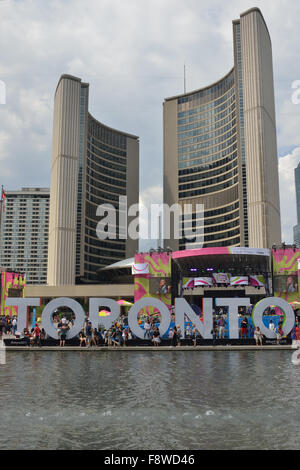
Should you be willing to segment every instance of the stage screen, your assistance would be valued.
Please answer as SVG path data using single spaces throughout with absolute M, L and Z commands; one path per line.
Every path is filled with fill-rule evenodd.
M 299 301 L 299 273 L 300 249 L 286 248 L 272 249 L 273 263 L 273 287 L 275 296 L 282 298 L 290 303 Z

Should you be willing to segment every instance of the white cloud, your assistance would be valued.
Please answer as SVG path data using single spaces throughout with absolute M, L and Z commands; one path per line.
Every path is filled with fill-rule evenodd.
M 157 187 L 162 187 L 162 103 L 164 98 L 183 92 L 183 66 L 186 62 L 187 78 L 187 90 L 197 89 L 215 81 L 226 74 L 233 65 L 232 22 L 243 11 L 254 6 L 249 0 L 185 0 L 129 0 L 125 2 L 120 0 L 54 0 L 47 2 L 35 0 L 0 1 L 1 28 L 0 33 L 0 80 L 5 81 L 7 92 L 7 104 L 0 106 L 0 137 L 1 183 L 7 189 L 16 189 L 22 186 L 47 186 L 50 182 L 53 96 L 59 78 L 62 73 L 74 74 L 90 84 L 90 112 L 100 121 L 112 127 L 140 136 L 141 200 L 147 199 L 147 191 L 155 198 Z M 264 15 L 272 38 L 279 153 L 286 156 L 280 160 L 280 174 L 286 164 L 292 165 L 295 151 L 287 155 L 290 148 L 299 147 L 300 106 L 291 104 L 292 82 L 300 78 L 300 67 L 298 47 L 300 3 L 293 0 L 258 0 L 257 4 Z M 290 211 L 291 201 L 286 198 L 286 189 L 281 183 L 281 201 L 284 236 L 288 242 L 288 224 L 285 220 Z
M 297 147 L 290 153 L 279 159 L 279 171 L 280 193 L 281 213 L 282 235 L 282 241 L 289 243 L 293 243 L 293 226 L 297 224 L 296 205 L 295 182 L 294 170 L 300 161 L 300 147 Z

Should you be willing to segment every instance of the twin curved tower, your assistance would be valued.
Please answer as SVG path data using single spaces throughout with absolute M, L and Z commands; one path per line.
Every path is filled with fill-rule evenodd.
M 236 246 L 267 248 L 281 241 L 281 231 L 272 54 L 271 39 L 264 19 L 258 7 L 242 13 L 238 20 L 233 21 L 234 66 L 227 75 L 215 83 L 202 89 L 165 99 L 164 104 L 164 203 L 170 207 L 175 203 L 192 205 L 190 231 L 197 225 L 196 204 L 204 204 L 204 232 L 201 243 L 203 247 Z M 48 266 L 48 285 L 61 285 L 98 282 L 97 270 L 103 267 L 133 255 L 138 248 L 138 241 L 129 239 L 99 240 L 96 234 L 98 204 L 112 204 L 120 216 L 119 196 L 127 196 L 128 207 L 139 202 L 139 144 L 138 137 L 108 127 L 94 119 L 88 112 L 88 99 L 89 85 L 74 76 L 64 75 L 60 78 L 55 94 L 52 162 L 51 177 Z M 164 240 L 166 245 L 177 251 L 185 248 L 186 238 L 175 239 L 171 228 L 170 238 Z
M 78 78 L 68 75 L 62 75 L 55 91 L 50 198 L 50 207 L 47 284 L 52 285 L 68 285 L 78 283 L 97 283 L 99 269 L 132 255 L 138 247 L 138 241 L 129 239 L 100 240 L 97 236 L 96 229 L 99 218 L 96 213 L 98 205 L 109 204 L 115 208 L 118 226 L 120 213 L 119 197 L 127 196 L 128 205 L 137 203 L 139 198 L 139 141 L 138 137 L 110 128 L 99 122 L 88 112 L 88 103 L 89 85 Z
M 210 86 L 164 100 L 164 202 L 170 206 L 175 203 L 192 205 L 193 209 L 191 230 L 197 226 L 196 204 L 204 204 L 204 235 L 202 239 L 203 247 L 224 246 L 239 246 L 269 248 L 275 243 L 281 243 L 281 232 L 277 149 L 271 40 L 264 18 L 258 8 L 253 8 L 240 15 L 240 19 L 233 21 L 234 67 L 226 76 Z M 164 241 L 175 250 L 184 249 L 189 233 L 185 230 L 187 237 L 176 241 L 171 233 L 170 239 Z

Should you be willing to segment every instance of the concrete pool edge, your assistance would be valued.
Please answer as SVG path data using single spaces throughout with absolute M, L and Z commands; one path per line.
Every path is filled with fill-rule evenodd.
M 5 351 L 35 352 L 40 351 L 40 352 L 59 351 L 71 351 L 75 352 L 82 351 L 88 352 L 123 351 L 131 352 L 134 351 L 148 351 L 165 352 L 174 351 L 178 352 L 201 351 L 255 351 L 296 350 L 296 348 L 291 345 L 269 345 L 265 346 L 245 345 L 220 345 L 218 346 L 183 346 L 179 347 L 167 346 L 160 346 L 156 347 L 150 346 L 141 346 L 101 347 L 90 347 L 68 346 L 63 347 L 55 346 L 44 346 L 40 347 L 34 346 L 6 346 Z

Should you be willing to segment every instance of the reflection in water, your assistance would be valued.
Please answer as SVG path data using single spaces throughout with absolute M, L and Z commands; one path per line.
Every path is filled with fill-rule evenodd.
M 1 404 L 0 431 L 0 449 L 172 449 L 176 450 L 217 449 L 299 449 L 298 426 L 300 413 L 298 409 L 297 398 L 300 385 L 300 366 L 293 365 L 291 361 L 292 351 L 177 352 L 76 352 L 55 351 L 51 352 L 7 352 L 7 364 L 0 366 L 0 396 Z

